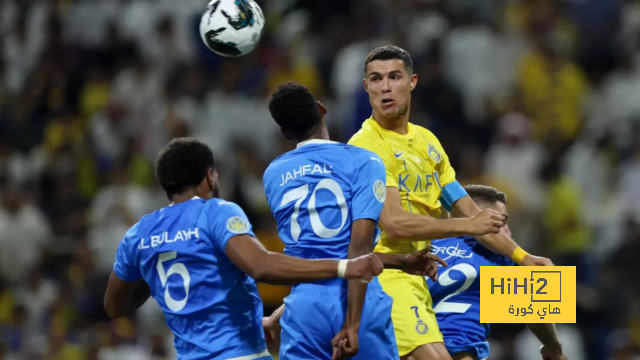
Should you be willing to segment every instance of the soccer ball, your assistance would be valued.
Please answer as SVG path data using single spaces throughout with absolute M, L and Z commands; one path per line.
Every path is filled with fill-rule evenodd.
M 200 24 L 200 32 L 202 39 L 209 49 L 222 56 L 229 57 L 236 57 L 245 55 L 254 50 L 261 38 L 264 30 L 265 20 L 262 10 L 254 0 L 211 0 L 208 5 L 206 11 L 202 16 Z

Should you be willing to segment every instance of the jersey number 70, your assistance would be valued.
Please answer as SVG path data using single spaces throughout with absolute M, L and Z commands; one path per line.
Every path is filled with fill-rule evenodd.
M 318 182 L 311 194 L 307 207 L 309 215 L 309 220 L 314 233 L 321 238 L 331 238 L 336 236 L 343 229 L 348 217 L 348 209 L 343 191 L 338 183 L 334 180 L 330 178 L 326 178 Z M 324 225 L 321 220 L 316 207 L 316 192 L 321 189 L 325 189 L 333 193 L 337 201 L 337 205 L 340 209 L 341 215 L 341 223 L 339 227 L 335 228 L 329 228 Z M 301 227 L 298 219 L 302 202 L 309 196 L 309 183 L 286 192 L 283 196 L 280 206 L 284 206 L 295 201 L 294 208 L 290 221 L 291 225 L 291 236 L 294 241 L 298 242 L 301 232 Z

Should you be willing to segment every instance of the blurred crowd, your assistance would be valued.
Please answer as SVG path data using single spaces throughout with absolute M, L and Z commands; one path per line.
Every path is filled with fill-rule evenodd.
M 309 87 L 326 106 L 333 139 L 346 141 L 372 112 L 362 85 L 363 58 L 376 46 L 391 43 L 410 50 L 420 82 L 413 94 L 411 121 L 430 129 L 440 138 L 462 183 L 491 184 L 509 195 L 510 225 L 516 241 L 533 253 L 550 256 L 557 265 L 578 266 L 578 323 L 559 326 L 560 336 L 570 360 L 640 360 L 640 128 L 640 0 L 259 0 L 267 19 L 267 30 L 259 48 L 244 58 L 225 59 L 210 52 L 202 43 L 197 29 L 206 0 L 0 0 L 0 360 L 173 360 L 172 340 L 157 305 L 151 300 L 133 317 L 110 322 L 102 307 L 105 286 L 121 237 L 142 215 L 169 204 L 154 180 L 153 163 L 157 153 L 172 137 L 197 136 L 213 148 L 221 177 L 222 197 L 242 205 L 262 240 L 274 252 L 282 249 L 262 188 L 262 172 L 271 159 L 294 146 L 281 138 L 265 107 L 269 92 L 284 81 L 296 81 Z M 498 324 L 492 327 L 492 360 L 538 360 L 537 343 L 523 326 Z M 259 285 L 268 313 L 289 293 L 286 287 Z

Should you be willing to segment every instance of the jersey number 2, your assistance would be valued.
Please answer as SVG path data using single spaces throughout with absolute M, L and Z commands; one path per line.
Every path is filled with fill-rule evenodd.
M 185 265 L 177 262 L 172 264 L 169 268 L 167 272 L 165 272 L 164 263 L 166 261 L 176 259 L 177 255 L 176 251 L 160 253 L 158 257 L 157 269 L 162 285 L 165 290 L 164 297 L 167 307 L 172 311 L 177 312 L 183 309 L 186 305 L 189 295 L 190 275 Z M 170 292 L 169 293 L 168 279 L 173 274 L 179 275 L 182 279 L 185 292 L 185 297 L 181 300 L 176 300 L 172 298 Z
M 337 235 L 344 226 L 348 216 L 348 210 L 345 197 L 338 183 L 334 180 L 329 178 L 325 178 L 318 183 L 312 192 L 308 204 L 308 209 L 311 226 L 315 234 L 322 238 L 331 238 Z M 328 228 L 322 223 L 316 207 L 316 192 L 321 189 L 325 189 L 333 193 L 337 200 L 337 204 L 341 212 L 341 223 L 339 227 L 334 229 Z M 298 220 L 301 204 L 306 199 L 309 194 L 309 185 L 305 184 L 284 194 L 280 205 L 281 207 L 295 201 L 294 208 L 290 221 L 291 225 L 291 235 L 294 241 L 298 241 L 301 232 L 301 228 Z
M 449 299 L 461 293 L 469 288 L 477 277 L 477 270 L 471 265 L 463 263 L 464 264 L 458 264 L 448 269 L 438 277 L 438 283 L 442 286 L 450 286 L 458 282 L 450 277 L 450 272 L 454 270 L 461 272 L 465 278 L 464 283 L 454 292 L 443 298 L 434 308 L 434 313 L 465 313 L 471 306 L 471 304 L 446 301 Z

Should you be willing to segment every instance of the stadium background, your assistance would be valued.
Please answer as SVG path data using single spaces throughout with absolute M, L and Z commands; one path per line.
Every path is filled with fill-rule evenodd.
M 371 111 L 361 84 L 363 58 L 375 46 L 392 42 L 411 51 L 420 83 L 414 93 L 411 120 L 432 130 L 441 140 L 462 182 L 494 185 L 509 194 L 510 223 L 516 240 L 533 253 L 550 256 L 556 264 L 579 266 L 578 323 L 559 328 L 570 360 L 638 360 L 640 340 L 640 125 L 640 1 L 630 0 L 337 0 L 326 1 L 260 0 L 267 19 L 267 32 L 258 50 L 246 57 L 227 61 L 204 48 L 196 30 L 206 0 L 1 0 L 0 11 L 0 359 L 119 360 L 173 359 L 171 340 L 156 303 L 148 302 L 135 318 L 109 322 L 102 308 L 104 289 L 117 246 L 126 229 L 142 215 L 168 203 L 152 177 L 155 153 L 172 137 L 196 136 L 215 149 L 224 198 L 237 202 L 248 212 L 260 238 L 269 249 L 282 250 L 263 193 L 261 174 L 270 160 L 293 146 L 282 140 L 266 109 L 266 96 L 279 83 L 291 80 L 307 85 L 328 107 L 333 139 L 347 140 Z M 492 328 L 493 360 L 539 360 L 536 343 L 521 325 L 497 325 Z M 279 305 L 288 288 L 259 286 L 268 311 Z

